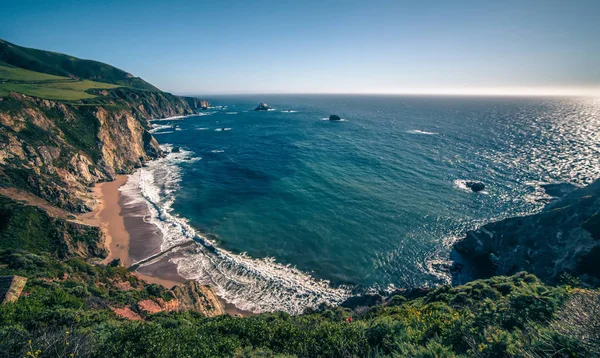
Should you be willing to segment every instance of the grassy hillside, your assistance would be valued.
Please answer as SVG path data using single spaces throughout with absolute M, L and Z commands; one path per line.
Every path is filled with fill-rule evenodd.
M 22 47 L 0 39 L 0 60 L 5 64 L 32 71 L 63 77 L 100 82 L 143 90 L 152 91 L 159 91 L 157 88 L 141 79 L 115 67 L 96 61 L 79 59 L 75 57 L 59 53 L 41 50 Z
M 120 87 L 117 85 L 86 80 L 79 80 L 71 78 L 52 75 L 0 64 L 0 97 L 4 97 L 11 92 L 16 92 L 31 96 L 54 100 L 72 101 L 93 98 L 97 96 L 86 92 L 92 89 L 108 89 Z

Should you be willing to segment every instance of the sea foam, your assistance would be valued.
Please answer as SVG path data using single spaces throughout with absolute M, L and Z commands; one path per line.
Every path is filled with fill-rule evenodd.
M 145 202 L 150 214 L 146 221 L 153 224 L 162 232 L 163 240 L 161 251 L 175 249 L 168 253 L 169 260 L 176 264 L 180 275 L 214 287 L 218 295 L 241 309 L 254 312 L 283 311 L 292 314 L 302 313 L 308 308 L 315 308 L 322 304 L 339 304 L 349 297 L 351 291 L 346 287 L 332 287 L 328 281 L 316 279 L 292 266 L 279 264 L 271 257 L 257 259 L 244 254 L 236 255 L 220 248 L 192 227 L 187 220 L 173 213 L 172 207 L 181 179 L 180 167 L 190 160 L 198 160 L 202 158 L 194 158 L 192 152 L 182 149 L 176 153 L 171 153 L 172 146 L 163 144 L 162 149 L 169 154 L 164 158 L 149 162 L 146 167 L 138 169 L 120 189 L 127 201 Z M 157 260 L 143 260 L 142 266 L 150 265 Z M 181 245 L 192 241 L 198 243 L 181 249 Z

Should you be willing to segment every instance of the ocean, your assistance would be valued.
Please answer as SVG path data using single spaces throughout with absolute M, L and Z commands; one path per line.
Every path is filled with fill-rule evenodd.
M 154 136 L 167 152 L 175 151 L 137 171 L 121 190 L 130 202 L 145 203 L 151 213 L 147 219 L 163 234 L 161 248 L 183 277 L 212 285 L 220 296 L 242 309 L 257 312 L 281 310 L 294 314 L 324 303 L 337 304 L 355 292 L 440 285 L 451 282 L 447 270 L 451 245 L 468 231 L 490 221 L 539 211 L 548 199 L 540 185 L 562 182 L 584 185 L 600 176 L 600 99 L 546 98 L 329 95 L 241 95 L 237 96 L 207 96 L 213 107 L 192 116 L 152 121 Z M 464 185 L 467 180 L 482 181 L 486 190 L 474 193 Z M 259 102 L 267 102 L 273 109 L 269 111 L 253 111 Z M 330 114 L 338 114 L 343 121 L 327 121 Z

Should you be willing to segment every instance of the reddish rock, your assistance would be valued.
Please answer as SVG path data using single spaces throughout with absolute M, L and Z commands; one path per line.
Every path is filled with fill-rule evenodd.
M 137 313 L 133 312 L 130 308 L 126 307 L 118 308 L 112 308 L 111 306 L 111 310 L 118 316 L 129 320 L 142 320 L 142 318 Z

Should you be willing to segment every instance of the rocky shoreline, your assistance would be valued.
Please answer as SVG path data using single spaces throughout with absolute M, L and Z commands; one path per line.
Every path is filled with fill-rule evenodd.
M 548 193 L 555 196 L 540 213 L 526 216 L 511 218 L 486 224 L 476 230 L 467 232 L 466 237 L 454 244 L 453 256 L 455 263 L 451 269 L 455 284 L 461 284 L 476 279 L 502 275 L 511 275 L 521 271 L 526 271 L 549 283 L 558 283 L 571 277 L 593 286 L 600 286 L 600 267 L 597 263 L 600 258 L 600 179 L 583 188 L 575 189 L 572 185 L 556 184 L 547 186 Z

